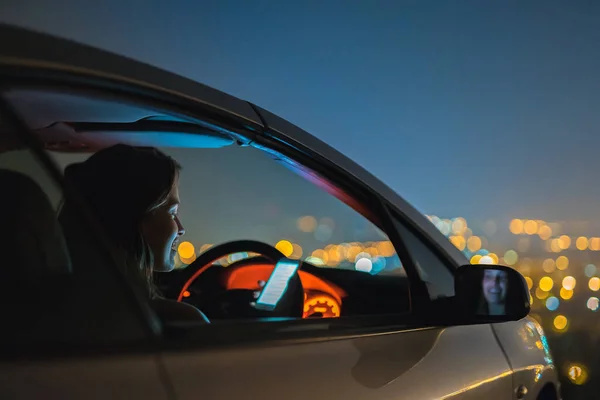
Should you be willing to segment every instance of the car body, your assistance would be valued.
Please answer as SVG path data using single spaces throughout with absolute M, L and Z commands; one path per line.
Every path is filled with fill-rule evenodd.
M 425 304 L 436 299 L 426 278 L 408 278 L 410 311 L 384 317 L 372 316 L 260 323 L 249 321 L 232 325 L 189 326 L 179 339 L 164 338 L 159 322 L 147 302 L 134 291 L 130 291 L 120 275 L 109 272 L 112 255 L 97 243 L 86 249 L 90 271 L 98 283 L 85 288 L 85 277 L 65 310 L 44 323 L 49 332 L 21 336 L 6 344 L 12 351 L 3 351 L 0 398 L 112 398 L 179 399 L 196 398 L 231 399 L 235 398 L 292 399 L 453 399 L 560 399 L 557 373 L 541 326 L 530 318 L 495 324 L 438 325 L 427 321 Z M 439 281 L 442 294 L 452 290 L 455 270 L 469 261 L 427 218 L 374 176 L 328 145 L 294 125 L 260 107 L 189 80 L 129 59 L 58 38 L 4 25 L 0 34 L 0 78 L 6 90 L 16 87 L 27 90 L 57 86 L 99 92 L 125 102 L 143 101 L 158 109 L 187 117 L 213 132 L 225 132 L 241 146 L 266 150 L 309 180 L 360 213 L 368 203 L 367 219 L 377 219 L 408 270 L 411 262 Z M 56 160 L 44 153 L 39 142 L 25 138 L 18 151 L 26 152 L 34 167 L 21 168 L 50 193 L 60 192 L 66 187 Z M 44 112 L 31 117 L 26 108 L 38 98 L 8 94 L 6 104 L 22 118 L 10 123 L 25 122 L 32 130 L 48 124 L 32 126 L 31 118 L 44 120 Z M 4 147 L 3 167 L 19 169 Z M 47 152 L 63 142 L 48 140 L 44 144 Z M 440 278 L 429 270 L 433 263 L 439 264 Z M 78 149 L 66 147 L 61 149 L 76 154 Z M 57 100 L 56 113 L 62 112 Z M 52 116 L 48 122 L 60 121 Z

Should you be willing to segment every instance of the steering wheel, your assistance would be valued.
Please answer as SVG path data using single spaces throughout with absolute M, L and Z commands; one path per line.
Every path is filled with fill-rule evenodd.
M 213 288 L 222 286 L 223 276 L 228 274 L 234 269 L 247 267 L 247 261 L 238 266 L 232 265 L 226 268 L 219 267 L 213 268 L 214 262 L 230 254 L 245 252 L 252 252 L 262 255 L 264 260 L 273 265 L 286 256 L 274 247 L 263 242 L 251 240 L 238 240 L 214 246 L 202 254 L 192 263 L 178 274 L 176 280 L 172 284 L 174 288 L 181 288 L 178 293 L 177 301 L 182 302 L 186 291 L 198 281 L 202 280 L 205 287 Z M 303 311 L 304 293 L 298 272 L 290 280 L 288 287 L 275 309 L 271 311 L 259 310 L 252 306 L 251 302 L 255 301 L 253 290 L 234 289 L 230 290 L 223 289 L 212 295 L 219 297 L 213 300 L 235 304 L 235 318 L 251 317 L 255 318 L 264 317 L 301 317 Z

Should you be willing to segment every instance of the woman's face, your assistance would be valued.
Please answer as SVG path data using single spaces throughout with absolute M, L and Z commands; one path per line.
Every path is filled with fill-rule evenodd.
M 169 193 L 166 202 L 144 217 L 142 221 L 142 233 L 154 256 L 154 261 L 153 270 L 157 272 L 169 272 L 174 269 L 175 261 L 179 239 L 185 232 L 177 214 L 179 206 L 178 180 L 176 179 L 174 184 Z
M 489 304 L 504 304 L 506 297 L 508 282 L 508 276 L 505 271 L 497 270 L 485 270 L 482 283 L 484 296 Z

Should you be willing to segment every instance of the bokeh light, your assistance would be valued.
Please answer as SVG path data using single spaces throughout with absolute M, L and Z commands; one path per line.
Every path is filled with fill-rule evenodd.
M 293 253 L 294 250 L 293 245 L 290 241 L 286 240 L 280 240 L 275 246 L 277 250 L 278 250 L 286 257 L 290 257 Z
M 587 302 L 586 304 L 588 309 L 592 310 L 593 311 L 597 311 L 599 307 L 599 299 L 596 297 L 590 297 Z
M 300 231 L 308 233 L 312 232 L 316 229 L 317 225 L 317 221 L 315 217 L 311 216 L 304 216 L 300 218 L 299 218 L 297 222 L 297 226 Z
M 575 278 L 571 276 L 568 276 L 564 278 L 562 282 L 562 287 L 568 290 L 572 290 L 575 288 L 576 284 L 576 280 Z
M 593 277 L 595 274 L 597 269 L 595 265 L 593 264 L 587 264 L 584 270 L 585 275 L 589 278 Z
M 495 264 L 494 260 L 490 255 L 487 255 L 483 256 L 479 259 L 478 264 L 490 265 Z
M 546 300 L 546 305 L 547 309 L 551 311 L 555 311 L 559 306 L 560 302 L 559 301 L 556 297 L 552 296 Z
M 526 276 L 525 279 L 527 283 L 528 288 L 531 290 L 533 286 L 533 282 L 531 278 L 528 276 Z
M 333 233 L 333 229 L 330 225 L 320 224 L 319 224 L 316 229 L 315 228 L 314 235 L 315 239 L 321 242 L 325 242 L 329 240 L 331 237 Z
M 327 226 L 328 227 L 332 230 L 335 228 L 335 222 L 332 218 L 328 217 L 323 217 L 325 218 L 321 218 L 319 222 L 319 225 Z
M 542 264 L 542 268 L 546 273 L 550 273 L 554 272 L 555 268 L 555 261 L 552 259 L 545 259 Z
M 560 290 L 560 297 L 564 299 L 564 300 L 568 300 L 572 298 L 574 292 L 572 291 L 574 290 L 569 290 L 562 287 Z
M 548 240 L 552 235 L 552 230 L 549 226 L 545 225 L 542 225 L 538 230 L 538 234 L 541 240 Z
M 559 256 L 556 260 L 556 265 L 557 269 L 562 270 L 564 270 L 568 268 L 569 264 L 569 259 L 565 256 Z
M 570 364 L 567 369 L 567 376 L 571 382 L 577 385 L 581 385 L 585 384 L 588 378 L 588 374 L 587 370 L 583 365 L 579 364 Z
M 480 261 L 483 255 L 477 254 L 472 257 L 471 256 L 470 263 L 473 264 L 479 264 Z
M 323 260 L 317 257 L 315 257 L 311 255 L 311 256 L 305 258 L 305 261 L 316 266 L 322 266 L 324 265 Z
M 516 235 L 521 234 L 523 233 L 524 225 L 523 221 L 519 219 L 513 219 L 510 223 L 509 228 L 511 233 L 515 234 Z
M 588 283 L 589 290 L 596 291 L 600 290 L 600 278 L 596 277 L 591 277 Z
M 458 217 L 452 221 L 451 228 L 453 234 L 458 235 L 464 235 L 467 229 L 467 224 L 465 219 L 461 217 Z
M 455 247 L 462 251 L 465 249 L 466 245 L 466 241 L 464 237 L 462 236 L 452 236 L 451 235 L 450 240 Z
M 395 254 L 395 250 L 393 244 L 389 241 L 382 241 L 377 244 L 377 249 L 379 253 L 382 257 L 391 257 Z
M 317 249 L 312 252 L 311 257 L 313 259 L 319 260 L 320 264 L 321 265 L 326 264 L 328 260 L 328 253 L 322 249 Z M 312 263 L 314 262 L 310 261 L 308 261 Z
M 373 268 L 373 265 L 371 260 L 368 258 L 363 258 L 358 258 L 355 264 L 355 269 L 358 271 L 370 273 Z
M 532 220 L 529 220 L 525 222 L 523 229 L 524 232 L 529 235 L 533 235 L 533 234 L 537 233 L 538 229 L 538 224 L 536 221 Z
M 329 245 L 324 249 L 327 255 L 327 259 L 326 264 L 331 267 L 335 267 L 339 265 L 343 258 L 342 246 Z M 360 253 L 356 256 L 365 255 L 370 258 L 369 253 Z
M 566 250 L 570 248 L 571 244 L 571 239 L 570 237 L 566 235 L 563 235 L 559 237 L 558 240 L 559 245 L 562 250 Z
M 516 264 L 518 260 L 518 253 L 513 250 L 508 250 L 504 255 L 504 261 L 507 265 L 511 266 Z
M 568 325 L 568 318 L 563 315 L 558 315 L 554 318 L 553 323 L 554 327 L 559 331 L 562 331 L 566 329 Z
M 536 297 L 541 300 L 543 300 L 549 296 L 549 292 L 543 290 L 539 287 L 537 287 L 535 291 Z
M 471 236 L 467 241 L 467 249 L 472 252 L 479 251 L 477 250 L 481 249 L 482 243 L 481 239 L 477 236 Z
M 554 284 L 554 283 L 551 277 L 547 276 L 541 278 L 538 287 L 545 292 L 547 292 L 551 290 Z
M 585 237 L 578 237 L 576 241 L 576 247 L 577 249 L 582 251 L 587 249 L 588 247 L 588 239 Z
M 187 259 L 193 258 L 195 254 L 195 248 L 193 244 L 187 241 L 180 243 L 177 250 L 179 256 L 182 260 Z
M 554 252 L 558 253 L 562 251 L 562 249 L 560 246 L 560 244 L 559 239 L 555 239 L 557 238 L 550 240 L 550 249 L 553 253 Z
M 293 243 L 292 246 L 293 249 L 291 255 L 288 257 L 295 259 L 299 259 L 301 258 L 303 254 L 303 250 L 301 246 L 299 244 Z

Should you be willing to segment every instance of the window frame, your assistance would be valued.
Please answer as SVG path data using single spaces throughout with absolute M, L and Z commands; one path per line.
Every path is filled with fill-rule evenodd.
M 403 226 L 408 231 L 424 246 L 426 250 L 432 253 L 449 272 L 453 278 L 456 274 L 456 269 L 460 267 L 440 245 L 436 240 L 422 231 L 420 227 L 402 213 L 394 206 L 388 203 L 387 206 L 392 220 Z M 411 254 L 411 258 L 415 263 L 413 254 L 414 250 L 407 248 L 407 251 Z M 429 300 L 428 305 L 435 301 L 430 298 L 428 289 L 426 289 Z M 404 235 L 396 228 L 395 228 L 400 236 Z
M 21 70 L 16 78 L 12 77 L 5 86 L 9 88 L 22 88 L 31 87 L 36 89 L 63 90 L 73 93 L 81 91 L 87 94 L 97 93 L 102 97 L 115 96 L 119 99 L 149 106 L 202 120 L 239 135 L 240 141 L 254 142 L 277 151 L 320 175 L 331 182 L 360 203 L 371 207 L 378 220 L 364 216 L 384 231 L 394 246 L 406 270 L 410 291 L 411 312 L 388 315 L 364 316 L 327 320 L 304 320 L 286 321 L 264 328 L 265 322 L 248 323 L 247 327 L 259 331 L 267 330 L 276 336 L 270 340 L 278 342 L 318 341 L 419 329 L 434 329 L 432 325 L 424 323 L 419 311 L 429 299 L 423 282 L 420 278 L 408 250 L 393 223 L 389 203 L 367 185 L 337 165 L 300 143 L 294 144 L 283 142 L 270 133 L 268 127 L 263 131 L 262 127 L 253 125 L 247 120 L 224 111 L 159 89 L 143 87 L 129 82 L 103 79 L 97 76 L 75 76 L 58 71 L 37 72 L 31 76 L 24 76 Z M 63 176 L 28 127 L 15 116 L 20 124 L 21 137 L 27 138 L 27 144 L 52 174 L 62 189 L 69 193 L 69 188 L 64 185 Z M 198 328 L 198 336 L 191 339 L 187 345 L 193 347 L 207 347 L 220 346 L 213 333 L 220 330 L 222 325 L 214 323 L 216 330 L 204 325 Z M 146 322 L 150 328 L 156 324 L 156 315 L 147 312 L 148 303 L 132 293 L 132 299 L 139 307 Z M 255 339 L 245 336 L 241 343 L 250 343 L 256 340 L 263 343 L 268 336 L 263 333 Z M 170 340 L 160 336 L 158 342 L 168 347 L 177 346 Z M 133 292 L 132 288 L 127 284 L 126 290 Z M 306 328 L 288 331 L 292 327 Z M 241 340 L 239 336 L 228 344 Z M 72 347 L 68 346 L 60 351 L 67 351 Z M 140 351 L 133 346 L 130 351 Z M 2 79 L 7 78 L 2 71 Z M 104 348 L 99 352 L 107 352 Z

